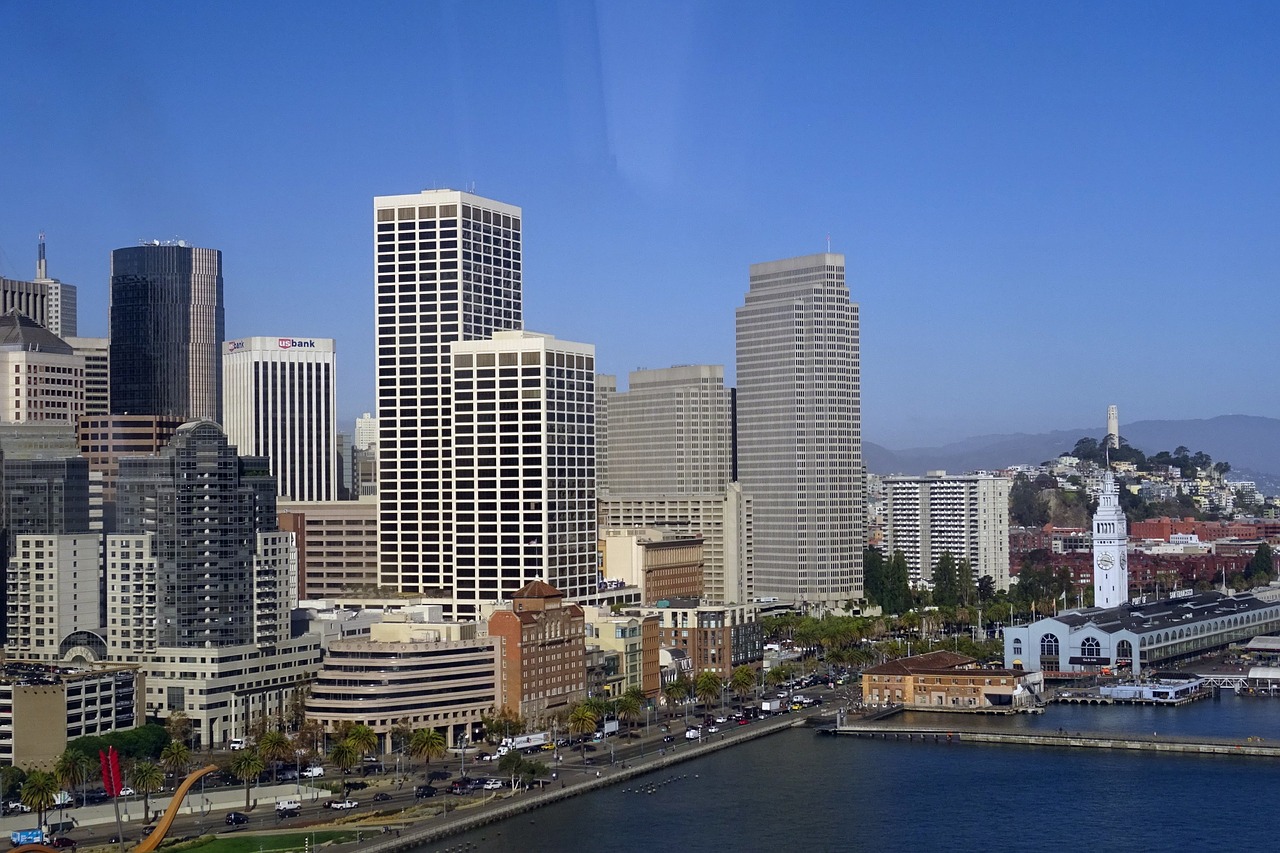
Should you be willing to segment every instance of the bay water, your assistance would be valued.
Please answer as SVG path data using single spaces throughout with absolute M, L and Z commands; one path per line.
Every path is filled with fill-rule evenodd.
M 420 848 L 421 852 L 453 850 L 508 851 L 819 851 L 1049 850 L 1053 851 L 1280 850 L 1280 829 L 1275 802 L 1280 792 L 1280 762 L 1262 759 L 955 743 L 943 744 L 820 736 L 809 730 L 789 730 Z M 1054 705 L 1044 715 L 995 718 L 912 714 L 902 721 L 926 725 L 1107 732 L 1280 739 L 1280 699 L 1238 698 L 1229 693 L 1182 708 Z

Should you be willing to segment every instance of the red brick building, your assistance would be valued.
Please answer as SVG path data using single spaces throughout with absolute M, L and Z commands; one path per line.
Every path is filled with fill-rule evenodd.
M 509 609 L 496 610 L 489 619 L 489 635 L 502 638 L 501 669 L 502 694 L 508 706 L 536 728 L 543 726 L 550 718 L 586 698 L 586 654 L 584 613 L 579 605 L 565 603 L 563 593 L 543 581 L 533 581 L 512 595 Z

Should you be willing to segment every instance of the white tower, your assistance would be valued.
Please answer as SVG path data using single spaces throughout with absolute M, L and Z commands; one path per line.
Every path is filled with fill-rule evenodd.
M 1107 413 L 1107 443 L 1110 448 L 1119 448 L 1119 439 L 1120 435 L 1119 431 L 1118 410 L 1117 405 L 1109 405 Z
M 1129 581 L 1127 559 L 1127 523 L 1119 502 L 1118 488 L 1113 473 L 1107 472 L 1104 476 L 1103 485 L 1093 523 L 1094 602 L 1096 607 L 1107 608 L 1120 606 L 1128 601 Z

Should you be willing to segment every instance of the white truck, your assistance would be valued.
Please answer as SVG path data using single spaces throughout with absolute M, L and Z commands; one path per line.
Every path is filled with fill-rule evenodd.
M 763 699 L 761 705 L 761 711 L 768 714 L 779 713 L 783 710 L 784 704 L 782 700 L 776 699 Z
M 534 748 L 540 748 L 544 745 L 552 742 L 551 733 L 547 732 L 537 733 L 505 738 L 501 742 L 497 754 L 501 756 L 512 750 L 524 750 Z
M 301 810 L 302 804 L 300 800 L 294 799 L 279 800 L 275 805 L 275 809 L 277 813 L 288 812 L 297 812 Z

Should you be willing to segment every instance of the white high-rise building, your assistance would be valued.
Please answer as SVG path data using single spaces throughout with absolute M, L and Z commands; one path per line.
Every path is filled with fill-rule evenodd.
M 6 650 L 9 656 L 19 659 L 59 661 L 74 658 L 69 652 L 79 646 L 100 644 L 103 633 L 99 608 L 101 592 L 100 534 L 96 533 L 17 535 L 7 573 L 8 598 L 6 603 L 9 634 Z
M 57 279 L 48 276 L 44 233 L 39 238 L 37 269 L 37 273 L 33 283 L 44 286 L 47 294 L 47 321 L 39 321 L 61 339 L 78 335 L 78 308 L 77 289 L 74 285 L 66 284 Z
M 85 415 L 92 417 L 107 416 L 110 412 L 110 398 L 109 339 L 104 337 L 69 337 L 64 340 L 78 355 L 83 356 L 85 365 L 84 380 L 85 402 Z
M 598 580 L 598 555 L 595 454 L 595 359 L 592 345 L 561 341 L 547 335 L 518 331 L 501 331 L 488 340 L 457 342 L 452 347 L 453 486 L 452 499 L 454 570 L 453 587 L 456 612 L 475 614 L 480 603 L 507 599 L 532 580 L 544 581 L 571 598 L 596 592 Z
M 334 340 L 325 338 L 251 337 L 225 342 L 223 358 L 223 410 L 227 439 L 244 456 L 267 456 L 280 494 L 293 500 L 308 501 L 337 500 L 338 484 L 336 357 Z
M 454 190 L 432 190 L 415 194 L 376 197 L 374 203 L 376 274 L 376 337 L 378 373 L 379 557 L 381 584 L 408 592 L 453 589 L 453 432 L 451 378 L 451 346 L 457 342 L 483 340 L 498 331 L 522 328 L 521 208 Z
M 840 605 L 862 594 L 862 560 L 865 541 L 865 501 L 861 441 L 859 315 L 845 282 L 845 257 L 827 253 L 752 265 L 746 303 L 736 310 L 738 460 L 739 482 L 754 501 L 754 582 L 757 595 L 810 604 Z
M 944 553 L 950 553 L 956 563 L 966 559 L 972 567 L 974 581 L 984 576 L 991 576 L 997 589 L 1007 589 L 1009 584 L 1009 533 L 1008 516 L 1010 479 L 985 474 L 951 475 L 939 470 L 920 477 L 883 477 L 885 493 L 886 555 L 901 550 L 906 560 L 912 586 L 931 583 L 934 568 Z
M 1098 496 L 1098 507 L 1094 515 L 1092 532 L 1093 540 L 1094 606 L 1102 608 L 1117 607 L 1129 601 L 1129 578 L 1127 554 L 1127 521 L 1120 503 L 1118 488 L 1114 475 L 1108 471 L 1104 476 L 1102 489 Z
M 627 391 L 606 394 L 607 420 L 603 425 L 598 413 L 598 434 L 608 462 L 608 474 L 600 479 L 602 521 L 611 528 L 656 527 L 673 532 L 702 536 L 704 540 L 704 600 L 714 604 L 742 603 L 750 599 L 751 503 L 732 482 L 733 460 L 732 395 L 725 385 L 722 365 L 689 365 L 664 369 L 635 371 L 629 375 Z M 602 378 L 606 387 L 617 388 L 612 376 Z
M 356 450 L 366 450 L 372 445 L 376 444 L 378 440 L 378 419 L 367 412 L 356 418 L 353 445 Z

